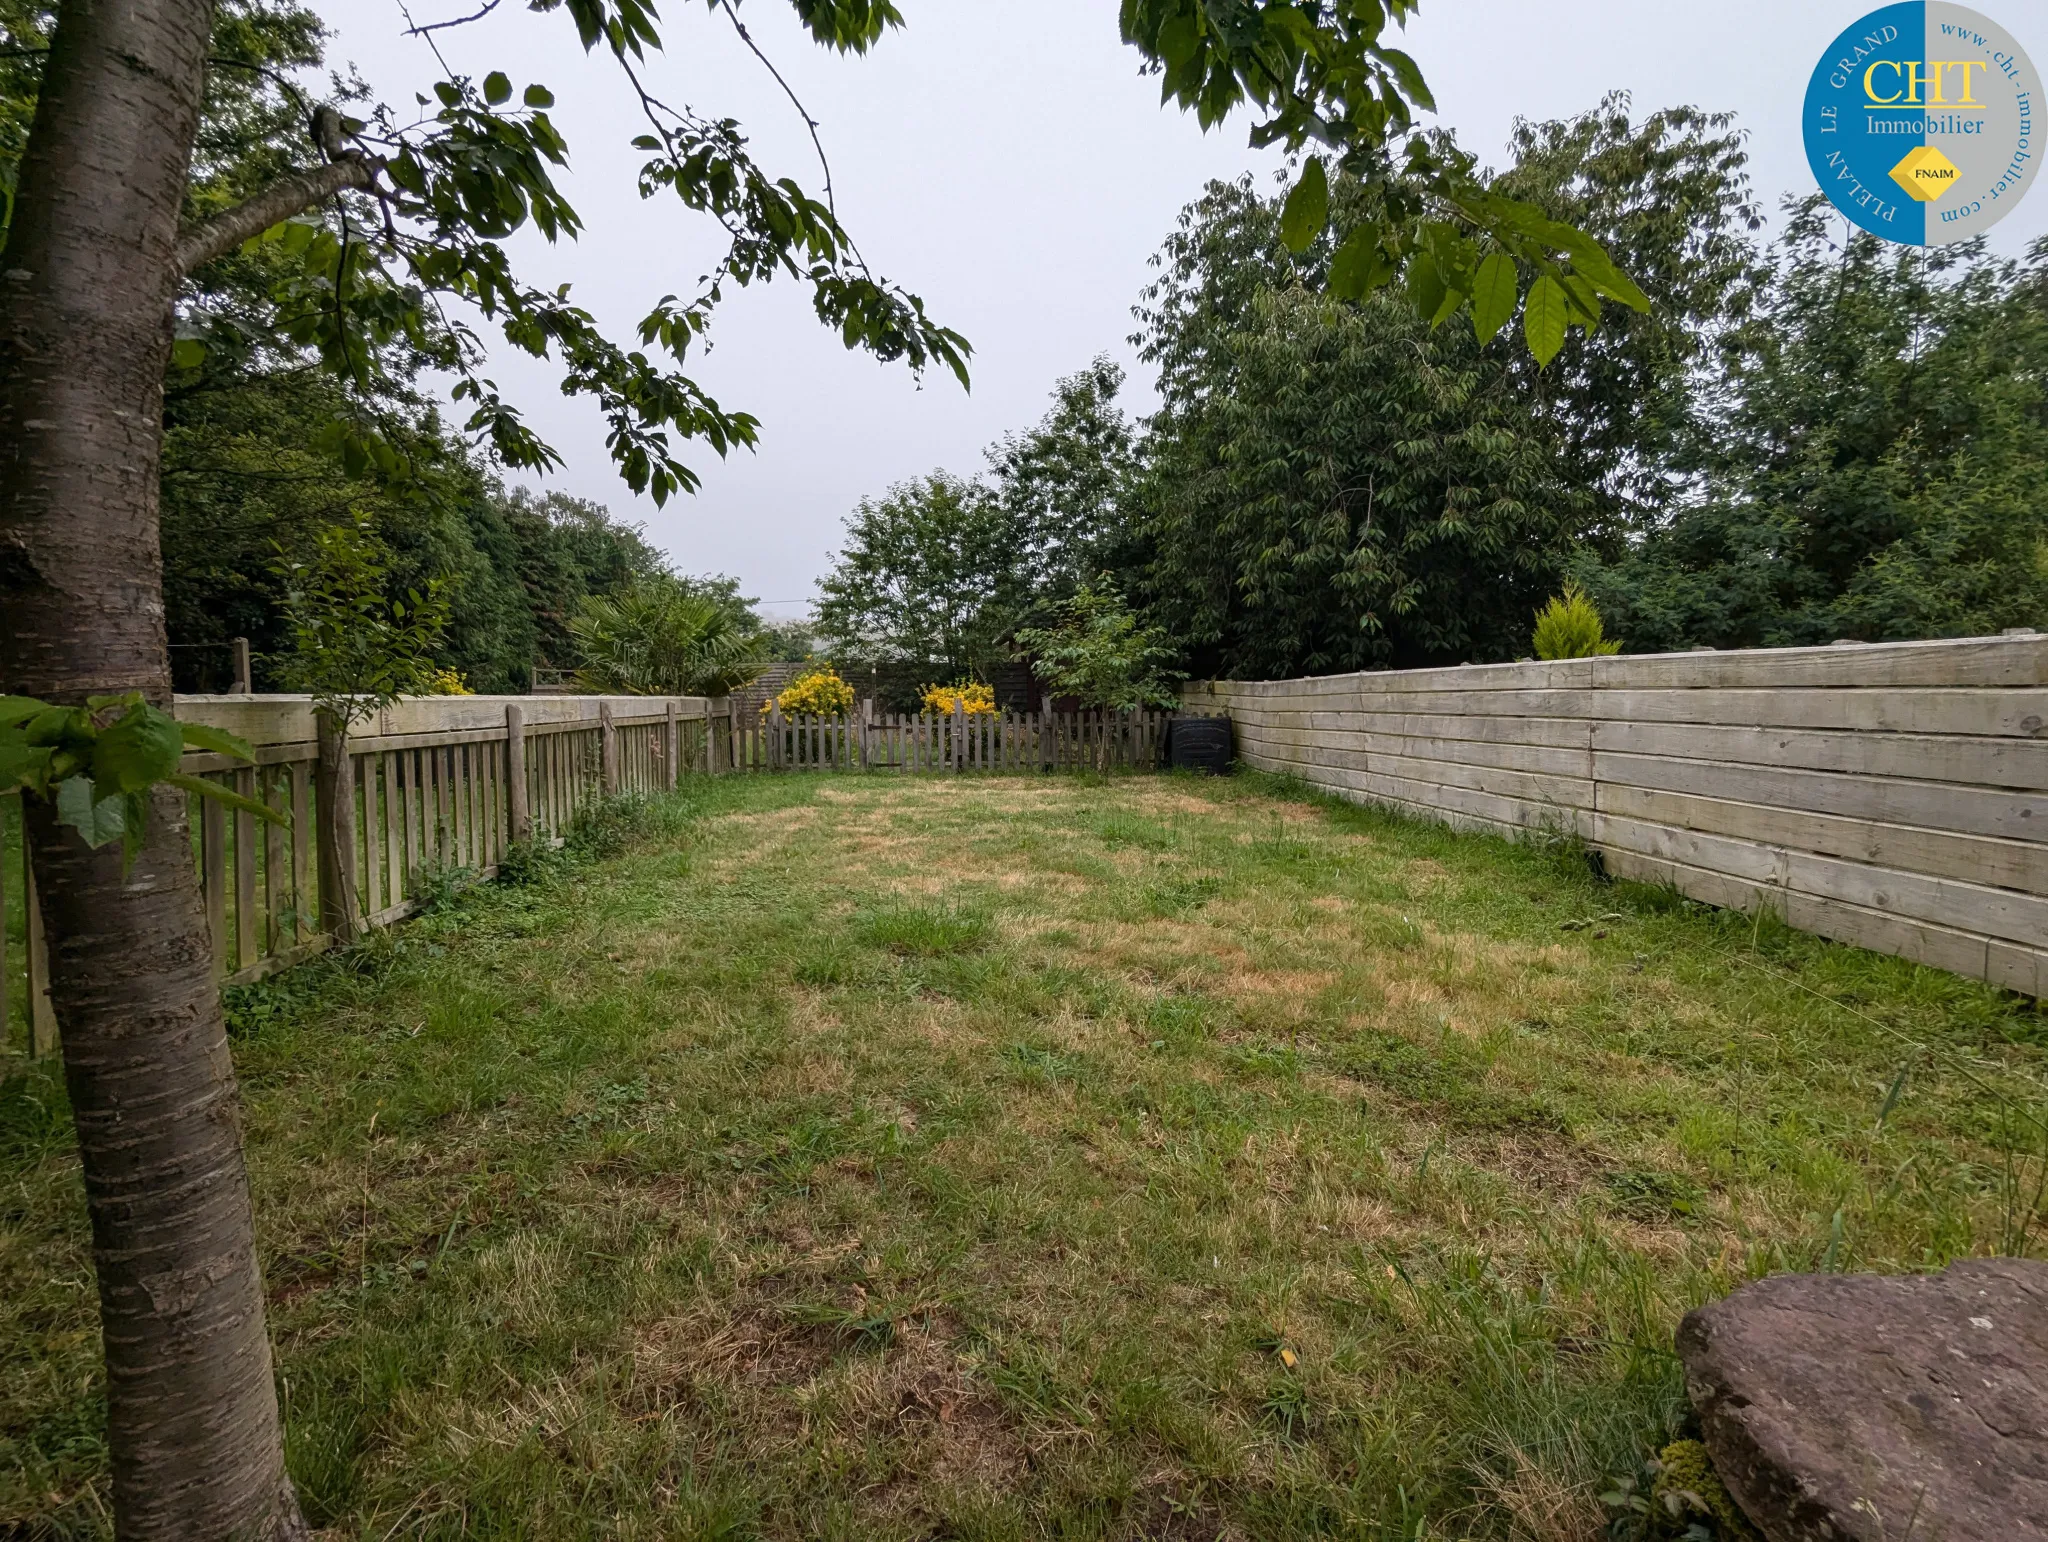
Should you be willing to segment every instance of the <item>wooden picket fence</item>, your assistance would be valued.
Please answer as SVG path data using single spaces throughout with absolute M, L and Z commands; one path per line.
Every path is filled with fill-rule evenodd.
M 579 812 L 605 796 L 671 789 L 682 772 L 708 767 L 713 748 L 712 703 L 702 698 L 470 697 L 406 699 L 353 733 L 342 755 L 323 757 L 309 699 L 301 696 L 179 696 L 177 716 L 238 733 L 255 747 L 253 767 L 211 753 L 187 753 L 181 767 L 289 814 L 281 826 L 194 796 L 188 806 L 197 871 L 219 975 L 228 984 L 247 983 L 412 912 L 433 883 L 491 876 L 514 841 L 560 844 Z M 19 795 L 0 798 L 0 1045 L 21 1044 L 39 1055 L 55 1046 L 55 1027 Z
M 865 712 L 835 716 L 786 716 L 774 706 L 751 722 L 730 716 L 725 764 L 736 770 L 767 771 L 785 770 L 939 772 L 977 771 L 1150 770 L 1161 764 L 1168 725 L 1176 714 L 1158 711 L 1023 712 L 886 715 Z
M 902 772 L 1124 770 L 1157 766 L 1171 715 L 1159 712 L 852 715 L 817 719 L 744 709 L 729 699 L 565 696 L 416 698 L 400 702 L 323 755 L 311 704 L 305 696 L 179 696 L 176 715 L 238 734 L 256 749 L 253 767 L 209 753 L 187 753 L 181 768 L 286 812 L 290 822 L 278 825 L 195 796 L 188 806 L 194 853 L 218 973 L 225 984 L 245 984 L 413 912 L 433 885 L 491 876 L 514 842 L 561 843 L 579 812 L 603 797 L 672 789 L 682 773 L 891 770 Z M 0 1041 L 46 1054 L 57 1042 L 19 795 L 0 797 Z

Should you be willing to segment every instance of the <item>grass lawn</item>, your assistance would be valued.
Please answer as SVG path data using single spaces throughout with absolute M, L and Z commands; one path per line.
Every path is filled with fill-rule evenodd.
M 1457 835 L 1263 781 L 779 777 L 704 782 L 645 814 L 631 845 L 525 886 L 478 889 L 350 955 L 238 994 L 235 1009 L 262 1248 L 300 1493 L 332 1537 L 731 1538 L 1592 1538 L 1606 1519 L 1597 1495 L 1683 1423 L 1671 1332 L 1685 1308 L 1768 1270 L 1934 1268 L 1955 1255 L 2020 1248 L 2038 1162 L 2014 1155 L 2015 1106 L 2038 1105 L 2048 1018 L 1987 988 L 1592 877 L 1576 854 Z M 59 1079 L 15 1059 L 0 1095 L 0 1536 L 100 1536 L 105 1526 L 97 1331 L 83 1204 Z

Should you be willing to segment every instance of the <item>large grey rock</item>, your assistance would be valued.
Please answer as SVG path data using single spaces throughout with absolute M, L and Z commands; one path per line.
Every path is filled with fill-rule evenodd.
M 1676 1339 L 1716 1469 L 1737 1501 L 1771 1541 L 1853 1539 L 1857 1542 L 2024 1542 L 2048 1538 L 2048 1263 L 1970 1259 L 1933 1276 L 1785 1275 L 1761 1280 L 1685 1317 Z

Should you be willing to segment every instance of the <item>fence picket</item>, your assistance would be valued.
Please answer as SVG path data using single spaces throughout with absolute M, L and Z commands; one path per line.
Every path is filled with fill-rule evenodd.
M 245 811 L 236 810 L 233 823 L 236 969 L 248 968 L 256 962 L 258 945 L 256 886 L 257 876 L 255 818 Z M 254 768 L 242 768 L 232 773 L 232 790 L 244 797 L 253 797 L 255 789 Z
M 22 817 L 26 960 L 25 978 L 30 1054 L 38 1058 L 53 1053 L 57 1046 L 57 1032 L 53 1006 L 49 992 L 49 953 L 28 845 L 25 807 Z M 207 805 L 216 807 L 209 798 Z

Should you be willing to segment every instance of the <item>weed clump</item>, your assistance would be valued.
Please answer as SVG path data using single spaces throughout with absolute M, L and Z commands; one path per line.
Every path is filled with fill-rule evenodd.
M 1646 1461 L 1641 1474 L 1623 1480 L 1600 1498 L 1611 1514 L 1609 1536 L 1629 1542 L 1762 1542 L 1759 1534 L 1744 1515 L 1713 1468 L 1705 1445 L 1697 1439 L 1683 1438 L 1664 1446 L 1657 1456 Z
M 951 907 L 926 906 L 902 906 L 871 912 L 856 926 L 857 935 L 868 944 L 902 956 L 930 958 L 966 953 L 983 944 L 989 927 L 985 916 Z

